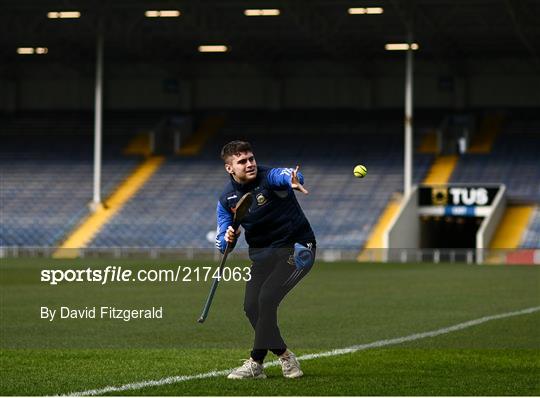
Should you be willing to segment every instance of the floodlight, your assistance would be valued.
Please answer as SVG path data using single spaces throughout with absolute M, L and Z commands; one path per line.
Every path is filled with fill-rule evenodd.
M 411 49 L 414 50 L 418 50 L 419 46 L 417 43 L 411 43 L 410 48 L 408 43 L 388 43 L 386 44 L 385 45 L 385 49 L 389 51 L 402 51 Z
M 228 50 L 228 46 L 224 45 L 201 45 L 198 47 L 198 51 L 201 52 L 227 52 Z
M 81 14 L 79 11 L 52 11 L 47 13 L 47 18 L 52 19 L 73 19 L 80 18 Z
M 150 18 L 153 17 L 179 17 L 182 13 L 178 10 L 149 10 L 145 11 L 145 16 Z
M 278 9 L 245 9 L 244 11 L 244 15 L 247 16 L 279 16 L 280 14 L 280 10 Z

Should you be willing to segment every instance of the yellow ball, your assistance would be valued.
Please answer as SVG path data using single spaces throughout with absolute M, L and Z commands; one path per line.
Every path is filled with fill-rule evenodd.
M 356 167 L 355 165 L 353 172 L 354 176 L 358 178 L 362 178 L 366 176 L 367 174 L 367 169 L 365 166 L 361 165 L 357 165 Z

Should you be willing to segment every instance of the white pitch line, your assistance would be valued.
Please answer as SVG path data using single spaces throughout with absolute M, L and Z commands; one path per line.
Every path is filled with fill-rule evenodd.
M 540 306 L 538 307 L 533 307 L 517 311 L 487 316 L 439 329 L 396 338 L 376 341 L 371 343 L 356 345 L 350 347 L 323 352 L 304 355 L 297 358 L 301 360 L 306 360 L 347 354 L 369 349 L 399 344 L 406 342 L 442 335 L 461 330 L 494 320 L 533 313 L 540 311 Z M 214 371 L 193 375 L 173 376 L 156 380 L 150 380 L 126 384 L 119 386 L 111 386 L 66 394 L 68 396 L 85 396 L 102 395 L 108 393 L 139 389 L 154 386 L 160 386 L 178 383 L 191 380 L 202 379 L 224 376 L 231 372 L 234 369 L 225 369 L 227 370 Z M 280 361 L 273 361 L 265 364 L 265 367 L 277 366 Z

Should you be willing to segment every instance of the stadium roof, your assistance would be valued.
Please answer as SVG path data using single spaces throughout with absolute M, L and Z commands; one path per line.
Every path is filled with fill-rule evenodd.
M 391 56 L 384 46 L 388 42 L 402 42 L 406 40 L 407 26 L 412 22 L 415 42 L 419 43 L 422 57 L 444 61 L 459 60 L 470 57 L 495 58 L 503 57 L 527 59 L 540 68 L 540 2 L 535 0 L 420 0 L 414 1 L 382 0 L 320 0 L 268 1 L 246 0 L 154 1 L 132 0 L 98 1 L 68 0 L 3 0 L 0 18 L 0 57 L 7 61 L 7 67 L 15 65 L 21 56 L 16 53 L 17 47 L 48 47 L 47 60 L 57 62 L 84 62 L 94 59 L 96 34 L 99 17 L 104 16 L 106 59 L 130 62 L 187 62 L 211 57 L 236 61 L 258 63 L 318 59 L 357 64 L 371 59 Z M 281 10 L 278 17 L 246 17 L 243 11 L 248 8 L 273 8 Z M 225 44 L 231 50 L 225 54 L 201 54 L 196 50 L 200 44 Z M 146 18 L 144 12 L 148 10 L 180 10 L 181 14 L 178 18 Z M 74 11 L 82 12 L 79 19 L 49 19 L 46 14 L 51 11 Z M 349 7 L 380 7 L 384 10 L 382 14 L 349 15 Z

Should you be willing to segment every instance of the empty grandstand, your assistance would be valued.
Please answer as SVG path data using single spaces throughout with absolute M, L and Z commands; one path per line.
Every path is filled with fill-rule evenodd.
M 299 197 L 318 238 L 319 245 L 329 248 L 360 250 L 378 217 L 393 193 L 402 187 L 402 139 L 397 122 L 358 122 L 349 115 L 345 120 L 319 116 L 312 120 L 296 120 L 280 115 L 269 117 L 244 116 L 235 118 L 231 117 L 219 135 L 213 138 L 197 157 L 186 159 L 169 159 L 154 176 L 114 219 L 101 230 L 88 246 L 95 247 L 128 247 L 205 248 L 212 244 L 213 238 L 206 238 L 215 228 L 215 208 L 218 194 L 228 179 L 218 155 L 221 146 L 230 140 L 244 138 L 253 144 L 259 164 L 281 167 L 293 167 L 298 163 L 306 177 L 306 183 L 312 194 L 306 197 Z M 369 175 L 361 184 L 352 176 L 351 167 L 360 159 L 369 165 Z M 418 155 L 416 162 L 417 181 L 423 178 L 432 159 L 430 155 Z
M 491 152 L 484 154 L 465 154 L 461 156 L 450 182 L 473 183 L 480 181 L 484 183 L 503 183 L 507 186 L 509 199 L 513 202 L 528 203 L 540 203 L 540 165 L 538 157 L 540 150 L 540 122 L 537 120 L 515 119 L 508 123 L 495 141 Z
M 0 196 L 2 207 L 2 228 L 0 236 L 0 245 L 7 246 L 56 247 L 90 211 L 88 206 L 92 196 L 93 162 L 92 152 L 93 148 L 92 123 L 90 115 L 67 113 L 34 113 L 7 118 L 2 125 L 3 140 L 0 152 L 1 183 Z M 146 116 L 132 117 L 128 119 L 120 115 L 110 118 L 106 131 L 106 138 L 104 142 L 103 183 L 103 192 L 106 198 L 140 161 L 135 157 L 123 157 L 120 152 L 135 130 L 144 126 L 151 119 Z
M 259 164 L 290 167 L 300 164 L 311 193 L 308 197 L 298 196 L 313 226 L 321 247 L 348 250 L 361 250 L 389 201 L 402 185 L 403 143 L 398 120 L 391 113 L 387 118 L 353 114 L 236 112 L 229 114 L 222 129 L 202 144 L 200 152 L 189 156 L 171 156 L 128 202 L 92 237 L 87 246 L 99 248 L 187 248 L 208 249 L 212 247 L 216 196 L 228 178 L 218 157 L 221 144 L 241 137 L 253 143 Z M 58 247 L 90 212 L 88 206 L 92 193 L 92 149 L 91 123 L 87 118 L 69 114 L 54 118 L 41 114 L 10 118 L 5 124 L 6 132 L 17 131 L 22 133 L 8 134 L 2 149 L 2 223 L 1 246 Z M 540 170 L 536 156 L 540 148 L 540 141 L 535 133 L 539 124 L 533 120 L 520 118 L 510 122 L 496 140 L 491 152 L 486 154 L 465 154 L 460 156 L 450 182 L 498 182 L 507 184 L 509 200 L 519 203 L 540 203 Z M 159 121 L 159 115 L 150 113 L 139 115 L 117 115 L 109 120 L 104 147 L 103 190 L 105 199 L 132 172 L 141 158 L 122 154 L 135 133 L 148 130 Z M 414 183 L 424 180 L 434 158 L 431 154 L 415 154 Z M 536 211 L 523 238 L 521 247 L 537 247 L 538 211 Z M 368 166 L 369 174 L 361 183 L 351 176 L 351 166 L 361 161 Z M 433 118 L 427 118 L 417 131 L 424 131 L 433 125 Z

